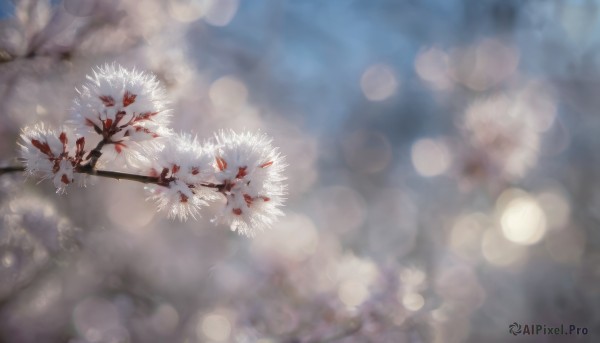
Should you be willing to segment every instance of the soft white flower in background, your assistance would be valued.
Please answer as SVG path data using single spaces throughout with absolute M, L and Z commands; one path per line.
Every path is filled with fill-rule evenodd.
M 83 159 L 85 140 L 84 138 L 75 138 L 68 129 L 62 128 L 59 132 L 46 128 L 42 123 L 33 127 L 28 127 L 23 129 L 21 134 L 20 155 L 24 162 L 27 173 L 41 177 L 43 179 L 52 179 L 55 186 L 58 192 L 64 192 L 67 186 L 76 180 L 83 182 L 83 175 L 74 173 L 74 169 Z
M 218 194 L 211 188 L 201 186 L 214 181 L 214 173 L 212 148 L 210 144 L 202 144 L 190 135 L 180 134 L 171 137 L 166 144 L 164 149 L 159 153 L 149 169 L 149 175 L 160 178 L 161 185 L 151 185 L 147 187 L 151 194 L 150 198 L 156 202 L 160 210 L 167 210 L 170 217 L 177 217 L 182 221 L 189 217 L 196 218 L 200 207 L 207 205 L 207 200 L 214 200 Z
M 74 102 L 72 123 L 77 127 L 77 132 L 89 139 L 94 136 L 101 139 L 114 148 L 102 151 L 115 156 L 124 156 L 129 164 L 135 165 L 137 160 L 142 159 L 145 154 L 161 148 L 161 139 L 171 134 L 168 124 L 170 116 L 167 111 L 164 90 L 153 75 L 134 70 L 129 70 L 119 65 L 112 64 L 97 68 L 78 92 L 78 96 Z
M 14 288 L 33 277 L 49 260 L 49 258 L 61 252 L 71 252 L 76 251 L 80 243 L 79 230 L 71 224 L 70 220 L 60 215 L 50 201 L 34 196 L 27 195 L 14 198 L 0 203 L 0 299 L 10 295 Z
M 246 132 L 239 134 L 232 131 L 221 131 L 216 136 L 216 153 L 214 165 L 217 171 L 215 176 L 218 183 L 223 185 L 222 191 L 227 199 L 226 206 L 215 220 L 229 224 L 232 230 L 236 230 L 242 234 L 252 236 L 258 231 L 272 224 L 276 217 L 283 214 L 279 208 L 283 204 L 286 187 L 283 182 L 286 178 L 281 174 L 286 166 L 284 157 L 271 144 L 272 140 L 265 135 Z
M 475 102 L 467 109 L 464 119 L 464 128 L 469 142 L 481 156 L 491 163 L 491 167 L 507 178 L 515 178 L 522 177 L 537 161 L 540 143 L 540 136 L 536 129 L 534 119 L 529 112 L 521 111 L 518 103 L 511 97 L 502 95 Z

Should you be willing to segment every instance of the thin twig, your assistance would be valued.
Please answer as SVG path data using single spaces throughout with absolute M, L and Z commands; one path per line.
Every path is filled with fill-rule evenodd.
M 163 185 L 159 181 L 159 177 L 148 176 L 144 175 L 132 174 L 120 172 L 104 170 L 100 170 L 84 168 L 80 170 L 76 170 L 77 172 L 85 174 L 92 175 L 120 180 L 127 180 L 134 181 L 146 184 L 154 184 Z
M 87 166 L 85 166 L 74 170 L 75 172 L 83 174 L 93 175 L 101 177 L 110 178 L 120 180 L 127 180 L 139 182 L 146 184 L 159 184 L 159 177 L 148 176 L 144 175 L 132 174 L 120 172 L 104 170 L 99 170 L 93 169 Z M 26 167 L 20 166 L 9 166 L 7 167 L 0 167 L 0 175 L 16 172 L 24 172 Z
M 105 144 L 109 143 L 109 141 L 105 138 L 104 137 L 97 145 L 88 155 L 89 163 L 88 165 L 92 171 L 95 170 L 95 165 L 96 167 L 97 162 L 102 155 L 102 151 L 101 151 Z
M 110 178 L 120 180 L 126 180 L 138 182 L 146 184 L 154 184 L 162 186 L 165 186 L 165 182 L 160 180 L 160 177 L 126 173 L 114 171 L 93 169 L 90 165 L 87 165 L 74 169 L 76 173 L 92 175 L 106 178 Z M 0 167 L 0 175 L 17 172 L 23 172 L 26 170 L 24 166 L 8 166 L 6 167 Z M 218 191 L 222 191 L 224 185 L 211 183 L 199 183 L 200 186 L 208 188 L 214 188 Z
M 0 167 L 0 175 L 16 172 L 23 172 L 25 171 L 25 167 L 21 166 L 10 166 L 6 167 Z

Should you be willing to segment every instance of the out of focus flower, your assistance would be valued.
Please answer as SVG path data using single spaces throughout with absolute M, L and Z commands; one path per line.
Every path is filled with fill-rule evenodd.
M 222 131 L 215 136 L 217 144 L 214 165 L 217 171 L 215 176 L 218 184 L 222 185 L 222 191 L 227 200 L 226 206 L 216 220 L 230 225 L 231 229 L 252 237 L 258 231 L 270 225 L 276 217 L 283 214 L 279 208 L 283 204 L 286 187 L 283 183 L 285 179 L 282 172 L 286 166 L 283 156 L 271 144 L 272 140 L 263 134 L 255 134 L 247 132 L 239 134 L 232 131 Z
M 94 70 L 93 76 L 88 76 L 88 82 L 82 86 L 73 106 L 74 123 L 81 134 L 86 135 L 100 135 L 106 144 L 112 145 L 113 149 L 106 150 L 118 155 L 125 154 L 128 161 L 133 162 L 132 158 L 141 157 L 147 149 L 155 150 L 161 147 L 157 138 L 170 135 L 170 131 L 167 126 L 169 122 L 169 116 L 165 107 L 166 102 L 163 89 L 154 76 L 112 64 Z
M 521 177 L 537 162 L 540 139 L 533 120 L 529 112 L 521 111 L 517 103 L 507 96 L 496 97 L 476 102 L 469 107 L 464 118 L 464 127 L 469 142 L 475 150 L 474 155 L 479 157 L 480 162 L 488 165 L 478 166 L 477 170 L 481 169 L 491 171 L 509 179 Z M 470 164 L 469 169 L 474 168 Z
M 152 185 L 147 187 L 151 194 L 151 199 L 155 200 L 160 210 L 167 210 L 170 217 L 178 217 L 181 221 L 190 217 L 197 218 L 199 208 L 207 204 L 207 200 L 214 200 L 218 194 L 211 188 L 207 188 L 202 185 L 213 181 L 214 169 L 212 165 L 213 158 L 208 146 L 204 147 L 194 138 L 188 135 L 174 135 L 166 144 L 165 148 L 159 153 L 150 170 L 150 176 L 159 177 L 159 185 Z
M 81 242 L 79 238 L 79 230 L 71 225 L 70 221 L 58 213 L 51 202 L 37 197 L 27 196 L 20 196 L 14 199 L 0 203 L 0 301 L 5 301 L 33 278 L 38 275 L 52 258 L 62 252 L 72 252 L 76 250 Z
M 52 179 L 55 186 L 58 192 L 64 192 L 67 186 L 75 181 L 74 168 L 80 164 L 83 158 L 84 152 L 85 138 L 81 138 L 75 139 L 69 131 L 64 129 L 59 131 L 55 131 L 45 128 L 42 123 L 33 127 L 23 129 L 21 135 L 22 143 L 20 143 L 20 154 L 25 164 L 27 172 L 32 175 L 36 175 L 46 179 Z M 78 179 L 82 181 L 80 174 L 76 174 Z

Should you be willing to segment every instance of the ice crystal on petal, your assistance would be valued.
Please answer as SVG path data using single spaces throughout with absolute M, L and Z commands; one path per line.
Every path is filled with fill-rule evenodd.
M 239 134 L 232 131 L 221 131 L 216 136 L 215 157 L 213 163 L 216 173 L 215 177 L 218 184 L 222 185 L 222 191 L 227 200 L 226 206 L 216 220 L 230 225 L 231 229 L 245 235 L 252 236 L 258 231 L 271 225 L 276 218 L 283 214 L 279 208 L 283 204 L 286 187 L 283 183 L 285 179 L 282 172 L 286 166 L 283 156 L 271 144 L 272 140 L 265 135 L 246 132 Z

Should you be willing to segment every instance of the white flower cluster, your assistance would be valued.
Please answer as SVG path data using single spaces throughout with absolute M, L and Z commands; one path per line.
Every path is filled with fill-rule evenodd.
M 279 208 L 282 204 L 286 190 L 282 173 L 286 166 L 277 150 L 272 148 L 270 139 L 264 135 L 257 135 L 247 132 L 240 134 L 230 131 L 222 131 L 216 136 L 215 155 L 216 179 L 227 199 L 227 205 L 218 218 L 232 224 L 232 229 L 236 229 L 245 234 L 250 234 L 254 228 L 266 223 L 270 224 L 273 218 L 282 214 Z
M 207 205 L 207 200 L 214 200 L 217 193 L 213 189 L 201 186 L 212 180 L 213 170 L 212 165 L 213 159 L 209 145 L 201 145 L 196 139 L 188 135 L 175 135 L 153 161 L 148 172 L 151 176 L 159 177 L 159 184 L 155 186 L 149 186 L 148 190 L 152 193 L 151 198 L 157 202 L 159 209 L 168 211 L 170 216 L 184 220 L 189 216 L 196 218 L 200 207 Z
M 224 208 L 213 221 L 229 224 L 231 229 L 250 236 L 268 226 L 280 215 L 286 189 L 282 172 L 286 166 L 283 158 L 266 135 L 247 132 L 239 134 L 232 131 L 221 131 L 212 140 L 202 143 L 188 134 L 173 134 L 168 126 L 169 118 L 163 90 L 154 77 L 137 71 L 131 71 L 119 66 L 107 65 L 94 71 L 75 99 L 70 127 L 56 131 L 45 128 L 42 124 L 22 130 L 20 155 L 29 174 L 52 179 L 58 191 L 64 192 L 67 186 L 87 174 L 106 176 L 98 171 L 97 166 L 106 161 L 120 162 L 121 167 L 135 170 L 137 174 L 127 174 L 128 178 L 148 183 L 149 198 L 155 201 L 160 209 L 168 212 L 169 216 L 184 220 L 189 217 L 196 218 L 200 215 L 200 208 L 220 198 L 224 200 Z
M 85 138 L 81 137 L 75 139 L 72 134 L 68 129 L 64 128 L 59 131 L 47 129 L 43 124 L 39 124 L 33 127 L 23 129 L 21 136 L 22 140 L 20 147 L 21 158 L 26 162 L 27 172 L 32 175 L 38 175 L 44 179 L 52 179 L 55 186 L 58 192 L 64 192 L 67 186 L 75 181 L 76 176 L 79 181 L 83 181 L 80 175 L 75 174 L 74 169 L 81 164 L 85 153 L 84 148 L 85 142 Z
M 264 135 L 246 132 L 239 134 L 232 131 L 221 131 L 214 139 L 201 145 L 196 139 L 186 135 L 175 135 L 152 162 L 149 174 L 158 178 L 158 182 L 148 188 L 160 209 L 166 209 L 171 217 L 178 217 L 183 220 L 190 216 L 196 218 L 201 207 L 216 199 L 219 193 L 225 197 L 225 206 L 214 221 L 229 224 L 232 230 L 251 236 L 262 227 L 270 225 L 276 217 L 282 214 L 279 208 L 283 204 L 286 187 L 283 182 L 285 178 L 281 173 L 286 166 L 283 158 L 271 144 L 271 140 Z
M 124 156 L 129 164 L 133 164 L 143 157 L 143 152 L 150 152 L 160 149 L 160 138 L 168 137 L 172 133 L 168 127 L 169 119 L 164 92 L 155 77 L 135 70 L 131 71 L 119 66 L 107 65 L 94 71 L 93 76 L 88 76 L 88 81 L 79 91 L 79 96 L 75 99 L 73 109 L 73 122 L 77 133 L 82 135 L 89 140 L 99 136 L 114 148 L 102 152 L 107 152 L 117 156 Z

